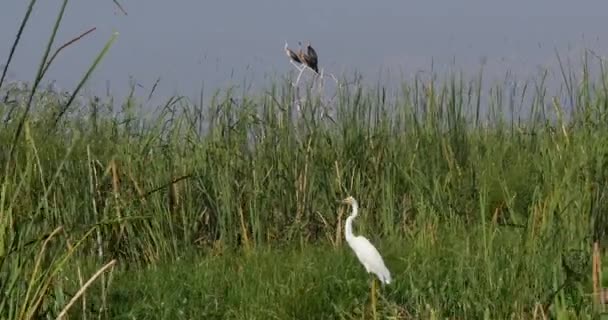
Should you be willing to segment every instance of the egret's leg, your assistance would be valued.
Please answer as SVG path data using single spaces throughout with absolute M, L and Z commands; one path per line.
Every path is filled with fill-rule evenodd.
M 371 295 L 371 305 L 373 318 L 374 320 L 377 319 L 376 308 L 376 278 L 375 278 L 372 273 Z

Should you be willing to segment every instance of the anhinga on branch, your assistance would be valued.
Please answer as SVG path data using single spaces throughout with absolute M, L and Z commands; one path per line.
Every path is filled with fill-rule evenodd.
M 286 41 L 284 48 L 286 54 L 290 59 L 292 61 L 298 64 L 303 64 L 307 66 L 318 74 L 319 73 L 318 66 L 318 57 L 316 52 L 311 46 L 309 41 L 307 47 L 307 52 L 305 53 L 301 48 L 297 53 L 292 50 L 288 48 L 288 45 Z M 300 47 L 301 46 L 301 42 L 299 42 Z
M 319 72 L 318 69 L 318 57 L 316 52 L 311 46 L 309 41 L 307 44 L 307 55 L 303 54 L 304 60 L 307 65 L 317 73 Z

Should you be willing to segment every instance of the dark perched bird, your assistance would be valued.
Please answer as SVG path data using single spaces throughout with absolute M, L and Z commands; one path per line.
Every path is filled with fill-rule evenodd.
M 310 58 L 309 65 L 313 70 L 318 73 L 318 59 L 316 51 L 311 47 L 310 43 L 309 41 L 307 45 L 308 57 Z
M 318 59 L 316 51 L 311 47 L 310 42 L 308 42 L 307 47 L 307 53 L 304 53 L 300 51 L 300 60 L 309 67 L 317 73 L 319 72 L 318 69 Z M 299 43 L 300 45 L 301 47 L 301 43 Z
M 297 63 L 302 64 L 302 59 L 301 61 L 300 56 L 290 49 L 288 47 L 287 41 L 284 48 L 286 53 L 289 58 Z

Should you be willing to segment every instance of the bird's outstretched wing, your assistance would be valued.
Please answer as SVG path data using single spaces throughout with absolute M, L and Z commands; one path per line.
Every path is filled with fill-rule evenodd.
M 287 43 L 285 43 L 284 49 L 288 57 L 295 62 L 301 64 L 302 62 L 299 55 L 295 53 L 295 52 L 288 48 Z

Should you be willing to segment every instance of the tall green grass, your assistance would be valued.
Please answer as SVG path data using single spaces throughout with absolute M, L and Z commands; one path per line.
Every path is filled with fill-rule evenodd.
M 111 98 L 80 102 L 73 98 L 115 40 L 111 38 L 69 99 L 39 89 L 54 36 L 54 32 L 33 86 L 22 91 L 9 85 L 0 88 L 7 99 L 0 103 L 0 119 L 6 119 L 0 132 L 2 173 L 0 200 L 0 317 L 13 319 L 54 318 L 64 309 L 72 318 L 232 318 L 236 319 L 357 318 L 369 315 L 367 277 L 343 241 L 342 228 L 348 212 L 335 203 L 347 195 L 354 195 L 363 207 L 355 228 L 379 246 L 396 281 L 381 291 L 381 315 L 402 318 L 543 318 L 543 314 L 561 318 L 590 318 L 595 311 L 590 294 L 590 249 L 592 241 L 604 239 L 608 153 L 606 121 L 608 93 L 602 62 L 582 60 L 583 79 L 560 69 L 566 90 L 552 95 L 543 84 L 548 74 L 541 74 L 537 82 L 514 88 L 503 84 L 484 88 L 481 74 L 466 81 L 465 75 L 451 74 L 440 80 L 404 82 L 398 92 L 366 86 L 358 81 L 340 87 L 330 102 L 309 87 L 295 91 L 289 80 L 277 81 L 265 92 L 238 95 L 227 89 L 198 104 L 172 97 L 150 120 L 135 115 L 145 107 L 132 96 L 120 107 Z M 589 69 L 599 64 L 602 72 L 594 79 L 589 74 Z M 61 9 L 54 31 L 61 22 Z

